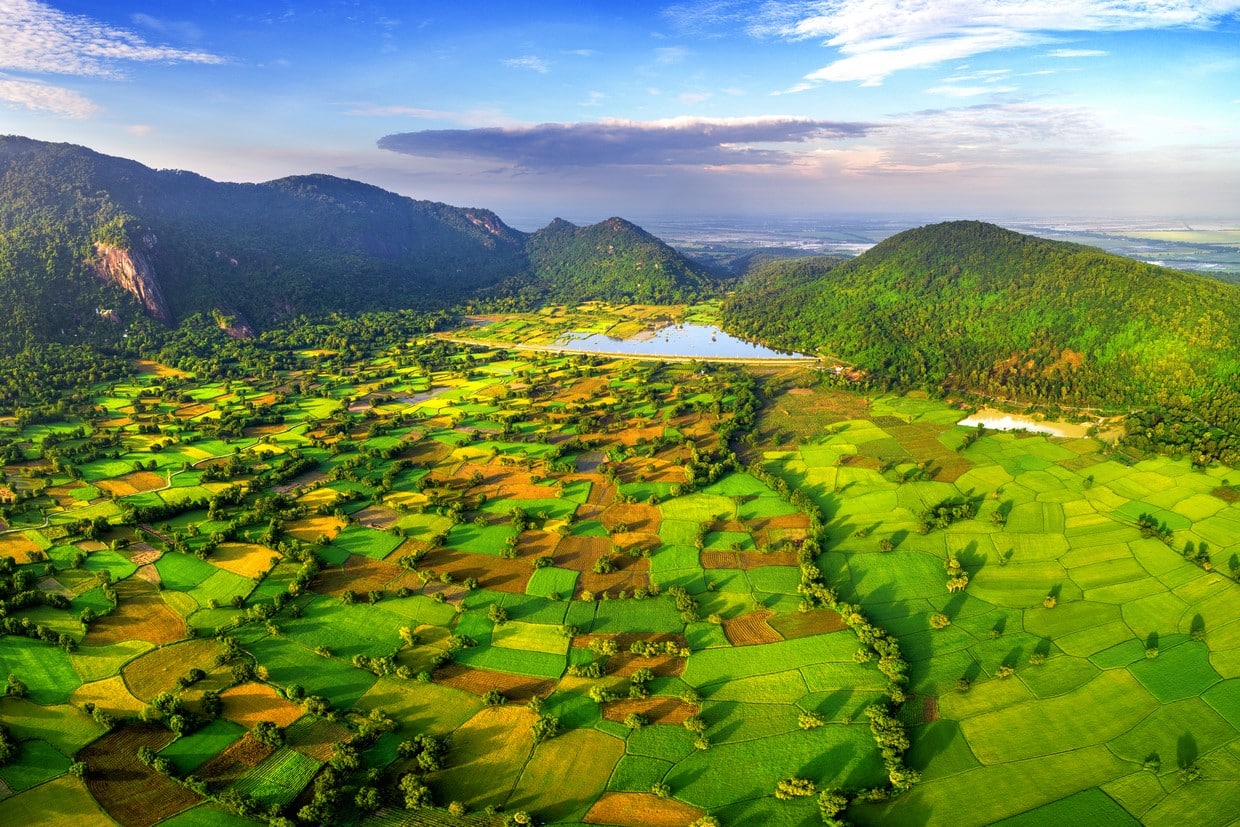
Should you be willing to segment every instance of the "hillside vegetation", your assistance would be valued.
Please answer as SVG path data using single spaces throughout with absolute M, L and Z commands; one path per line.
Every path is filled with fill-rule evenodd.
M 580 228 L 560 218 L 533 234 L 527 244 L 532 273 L 525 291 L 542 299 L 555 302 L 580 301 L 582 297 L 617 302 L 670 304 L 688 302 L 712 291 L 711 278 L 703 268 L 689 261 L 659 239 L 624 219 L 614 217 L 596 224 Z
M 950 222 L 911 230 L 888 239 L 856 259 L 815 275 L 799 262 L 766 277 L 750 279 L 725 306 L 725 324 L 736 333 L 795 349 L 825 352 L 863 368 L 878 380 L 901 386 L 948 386 L 1006 399 L 1118 409 L 1182 409 L 1198 405 L 1216 411 L 1208 425 L 1228 425 L 1236 400 L 1232 381 L 1240 365 L 1240 290 L 1232 285 L 1115 256 L 1090 247 L 1029 237 L 981 222 Z M 1217 442 L 1223 436 L 1205 427 L 1199 437 Z

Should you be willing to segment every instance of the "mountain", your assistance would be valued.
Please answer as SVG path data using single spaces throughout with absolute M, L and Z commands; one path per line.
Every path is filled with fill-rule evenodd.
M 586 228 L 558 220 L 531 236 L 512 229 L 489 210 L 414 200 L 363 183 L 322 175 L 295 176 L 260 184 L 219 183 L 189 172 L 158 170 L 76 146 L 0 135 L 0 303 L 10 310 L 10 325 L 0 332 L 0 354 L 32 343 L 98 341 L 118 337 L 123 322 L 145 314 L 171 326 L 201 312 L 235 334 L 246 335 L 298 316 L 383 309 L 444 307 L 481 295 L 523 295 L 526 300 L 687 301 L 713 290 L 708 273 L 644 230 L 618 217 Z
M 405 198 L 365 184 L 319 175 L 287 178 L 262 184 L 218 183 L 191 173 L 153 170 L 131 161 L 102 155 L 81 147 L 4 136 L 0 141 L 0 300 L 19 310 L 19 328 L 37 340 L 71 333 L 63 327 L 91 327 L 91 318 L 134 311 L 136 304 L 154 317 L 169 324 L 196 312 L 214 312 L 243 330 L 299 314 L 435 304 L 524 271 L 524 235 L 506 226 L 491 212 Z
M 709 273 L 654 236 L 624 219 L 614 217 L 596 224 L 581 228 L 559 218 L 530 236 L 526 244 L 531 270 L 526 289 L 546 300 L 559 302 L 589 299 L 634 303 L 678 303 L 691 301 L 716 289 Z
M 814 272 L 813 262 L 745 282 L 725 306 L 725 325 L 732 332 L 792 349 L 830 354 L 869 372 L 874 378 L 901 386 L 948 386 L 1009 399 L 1119 408 L 1137 405 L 1185 405 L 1214 396 L 1233 383 L 1240 364 L 1240 287 L 1123 258 L 1091 247 L 1030 237 L 981 222 L 949 222 L 914 229 L 891 237 L 855 259 Z

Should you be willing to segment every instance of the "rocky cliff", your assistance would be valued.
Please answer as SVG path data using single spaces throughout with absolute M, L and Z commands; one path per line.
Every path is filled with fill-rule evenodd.
M 153 248 L 157 240 L 153 232 L 143 235 L 141 245 L 135 249 L 122 249 L 107 243 L 99 242 L 94 243 L 94 257 L 89 263 L 92 269 L 101 279 L 115 283 L 135 297 L 151 316 L 164 323 L 171 323 L 172 319 L 158 278 L 145 252 Z

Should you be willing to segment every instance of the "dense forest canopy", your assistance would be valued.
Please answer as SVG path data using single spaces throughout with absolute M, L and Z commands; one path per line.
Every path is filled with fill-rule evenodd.
M 979 222 L 953 222 L 918 228 L 890 238 L 858 258 L 807 279 L 804 265 L 746 282 L 726 306 L 726 320 L 734 331 L 792 348 L 825 352 L 905 386 L 952 386 L 1001 397 L 1078 405 L 1130 406 L 1156 403 L 1177 404 L 1200 398 L 1235 375 L 1240 363 L 1240 290 L 1220 282 L 1111 255 L 1094 248 L 1026 236 Z
M 712 292 L 714 288 L 710 275 L 701 267 L 689 261 L 665 243 L 624 219 L 614 217 L 594 225 L 581 228 L 559 218 L 533 234 L 527 244 L 532 272 L 526 291 L 544 300 L 560 302 L 591 294 L 594 298 L 635 303 L 669 304 L 690 301 Z

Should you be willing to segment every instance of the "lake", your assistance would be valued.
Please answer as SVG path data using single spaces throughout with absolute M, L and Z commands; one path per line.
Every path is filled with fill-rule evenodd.
M 556 341 L 553 346 L 573 351 L 642 356 L 656 356 L 711 359 L 802 359 L 812 358 L 801 354 L 782 352 L 734 337 L 712 325 L 683 324 L 650 331 L 628 339 L 619 339 L 603 334 L 570 333 Z

